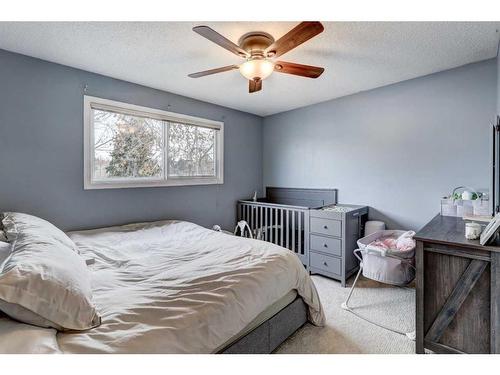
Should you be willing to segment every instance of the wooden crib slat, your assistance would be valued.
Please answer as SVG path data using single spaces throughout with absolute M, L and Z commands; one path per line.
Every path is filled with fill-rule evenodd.
M 250 212 L 249 223 L 248 223 L 251 229 L 253 229 L 254 210 L 254 207 L 251 205 L 249 205 L 250 209 Z
M 262 212 L 263 211 L 263 207 L 261 206 L 259 206 L 259 229 L 262 237 L 263 219 Z M 264 238 L 260 238 L 262 239 Z
M 278 210 L 275 206 L 274 208 L 274 242 L 277 246 L 278 242 Z
M 280 210 L 281 221 L 280 222 L 280 246 L 283 246 L 284 236 L 284 228 L 283 213 L 284 209 L 282 207 Z
M 247 223 L 252 224 L 248 221 L 250 221 L 250 215 L 251 209 L 250 205 L 247 204 L 246 209 L 246 216 L 245 221 L 247 221 Z
M 285 210 L 286 216 L 285 214 L 286 220 L 286 246 L 284 246 L 288 249 L 290 249 L 289 244 L 290 235 L 289 228 L 290 230 L 289 222 L 289 218 L 290 210 Z
M 253 225 L 254 239 L 257 233 L 258 225 L 258 206 L 254 206 L 254 227 Z
M 272 207 L 269 207 L 269 225 L 270 237 L 269 242 L 273 243 L 274 238 L 273 225 L 273 211 Z
M 297 232 L 298 238 L 298 253 L 301 254 L 302 254 L 302 250 L 301 252 L 302 246 L 302 212 L 299 211 L 298 214 L 298 228 Z
M 258 225 L 258 206 L 254 206 L 254 224 L 253 228 L 252 228 L 254 232 L 254 236 L 255 236 L 257 231 Z
M 267 241 L 269 241 L 268 234 L 268 220 L 267 207 L 263 207 L 264 211 L 264 225 L 265 231 L 264 229 L 265 235 L 264 240 Z

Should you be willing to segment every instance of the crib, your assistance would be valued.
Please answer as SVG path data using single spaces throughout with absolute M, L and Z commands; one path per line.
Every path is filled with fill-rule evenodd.
M 239 200 L 237 206 L 237 221 L 244 220 L 248 223 L 253 238 L 273 243 L 288 249 L 297 255 L 305 267 L 309 268 L 309 210 L 319 208 L 337 203 L 337 189 L 306 189 L 288 188 L 266 187 L 266 198 L 260 198 L 255 201 L 251 200 Z

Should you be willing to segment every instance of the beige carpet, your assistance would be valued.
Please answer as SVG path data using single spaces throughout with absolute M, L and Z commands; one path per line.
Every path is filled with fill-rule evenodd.
M 280 354 L 291 353 L 295 354 L 304 353 L 414 353 L 414 342 L 406 337 L 380 328 L 362 320 L 340 307 L 349 292 L 349 287 L 342 288 L 339 282 L 314 274 L 313 280 L 318 290 L 325 311 L 327 322 L 325 327 L 316 327 L 308 323 L 280 346 L 275 352 Z M 400 288 L 382 284 L 361 277 L 349 305 L 358 312 L 371 319 L 404 332 L 414 331 L 415 321 L 415 294 L 413 288 Z M 348 285 L 352 285 L 353 277 Z

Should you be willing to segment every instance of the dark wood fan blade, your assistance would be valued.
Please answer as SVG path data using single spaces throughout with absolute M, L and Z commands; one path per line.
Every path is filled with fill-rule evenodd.
M 278 57 L 295 48 L 308 40 L 321 33 L 324 29 L 323 25 L 319 22 L 315 21 L 313 22 L 302 22 L 286 34 L 269 46 L 265 51 L 267 57 Z
M 240 68 L 236 65 L 229 65 L 231 66 L 227 66 L 219 68 L 203 71 L 190 74 L 188 76 L 192 78 L 197 78 L 205 76 L 223 72 L 228 71 Z
M 226 38 L 209 27 L 207 26 L 198 26 L 193 28 L 193 31 L 204 37 L 209 40 L 216 44 L 237 55 L 241 57 L 248 57 L 249 55 L 248 53 L 237 45 Z
M 256 80 L 258 81 L 253 80 L 249 80 L 249 93 L 253 93 L 262 90 L 262 80 Z
M 319 67 L 306 65 L 287 62 L 281 61 L 276 61 L 274 69 L 277 72 L 291 74 L 311 78 L 316 78 L 320 76 L 323 72 L 325 68 Z

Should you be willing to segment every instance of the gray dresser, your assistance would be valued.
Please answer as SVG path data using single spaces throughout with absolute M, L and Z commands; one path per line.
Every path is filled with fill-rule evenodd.
M 340 281 L 342 286 L 345 287 L 347 279 L 358 270 L 358 261 L 354 256 L 353 252 L 357 247 L 357 240 L 363 236 L 365 223 L 368 215 L 368 208 L 365 206 L 353 205 L 339 205 L 335 206 L 327 206 L 320 209 L 315 209 L 309 210 L 309 269 L 312 274 L 320 274 Z

